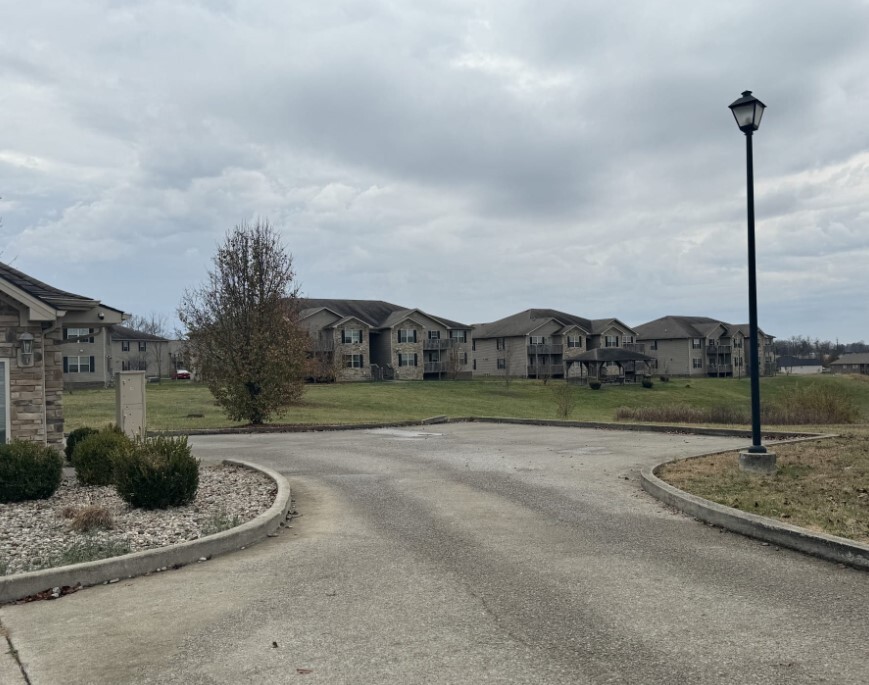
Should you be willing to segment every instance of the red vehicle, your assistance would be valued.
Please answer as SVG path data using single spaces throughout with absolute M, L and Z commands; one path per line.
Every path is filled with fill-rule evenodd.
M 191 375 L 189 371 L 184 369 L 177 369 L 172 375 L 172 379 L 179 380 L 191 380 Z

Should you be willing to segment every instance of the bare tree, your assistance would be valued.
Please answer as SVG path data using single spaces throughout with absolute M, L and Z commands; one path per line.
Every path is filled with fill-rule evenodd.
M 132 315 L 125 325 L 133 330 L 165 338 L 169 338 L 170 334 L 166 316 L 152 312 L 147 315 Z
M 465 347 L 455 344 L 450 347 L 447 355 L 446 366 L 447 378 L 453 381 L 457 379 L 465 363 L 466 356 Z
M 228 232 L 216 255 L 206 283 L 197 289 L 186 291 L 179 307 L 179 318 L 187 329 L 189 353 L 196 359 L 203 380 L 231 419 L 260 424 L 301 397 L 307 336 L 298 325 L 298 290 L 292 265 L 292 257 L 284 248 L 278 235 L 267 221 L 258 221 L 253 226 L 243 223 Z

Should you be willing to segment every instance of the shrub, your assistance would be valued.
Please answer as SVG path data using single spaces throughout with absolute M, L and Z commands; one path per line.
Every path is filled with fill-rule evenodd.
M 67 461 L 71 462 L 75 446 L 84 439 L 90 435 L 97 434 L 100 430 L 90 427 L 81 427 L 70 432 L 66 440 L 66 445 L 64 450 Z
M 660 375 L 659 378 L 661 382 L 669 382 L 670 379 L 668 375 Z
M 77 511 L 70 517 L 72 520 L 70 525 L 72 529 L 77 532 L 87 533 L 96 530 L 105 530 L 113 528 L 114 524 L 113 518 L 110 511 L 104 507 L 91 505 L 83 508 Z
M 644 377 L 642 380 L 642 386 L 645 388 L 652 388 L 654 384 L 653 383 L 652 379 L 648 377 Z
M 72 455 L 72 459 L 78 482 L 83 485 L 91 485 L 98 486 L 109 485 L 114 482 L 114 474 L 115 462 L 120 454 L 130 449 L 131 445 L 130 439 L 116 429 L 109 427 L 86 437 L 77 444 Z
M 556 406 L 556 414 L 559 419 L 567 419 L 574 408 L 576 403 L 576 397 L 572 387 L 566 382 L 555 385 L 552 391 Z
M 186 437 L 159 437 L 135 441 L 130 449 L 119 458 L 116 465 L 116 488 L 119 496 L 132 506 L 147 509 L 164 509 L 171 506 L 180 506 L 190 503 L 195 498 L 199 477 L 199 463 L 192 455 Z
M 14 502 L 27 500 L 48 498 L 56 491 L 61 482 L 63 462 L 61 456 L 52 448 L 36 442 L 17 441 L 7 444 L 0 444 L 0 502 Z
M 589 382 L 589 387 L 593 390 L 597 390 L 601 389 L 602 385 L 600 381 L 594 380 L 590 381 Z

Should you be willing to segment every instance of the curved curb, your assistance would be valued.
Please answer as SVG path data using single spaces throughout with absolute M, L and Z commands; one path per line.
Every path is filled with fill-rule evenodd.
M 254 463 L 235 459 L 225 459 L 222 464 L 240 466 L 261 472 L 275 481 L 278 491 L 274 502 L 270 508 L 255 518 L 239 526 L 198 539 L 112 558 L 8 576 L 0 578 L 0 604 L 11 602 L 52 588 L 68 586 L 89 586 L 123 578 L 139 576 L 165 569 L 179 567 L 244 547 L 262 539 L 277 529 L 286 518 L 290 507 L 291 493 L 288 481 L 276 471 Z
M 768 518 L 748 513 L 707 500 L 680 490 L 658 478 L 653 472 L 659 467 L 674 460 L 669 460 L 652 467 L 644 467 L 641 472 L 641 483 L 644 490 L 657 499 L 699 520 L 737 533 L 824 559 L 869 571 L 869 546 L 840 537 L 819 533 Z

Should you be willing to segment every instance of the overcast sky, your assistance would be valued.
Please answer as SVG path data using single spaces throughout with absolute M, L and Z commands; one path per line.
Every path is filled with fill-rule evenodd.
M 736 323 L 747 321 L 745 141 L 727 106 L 748 88 L 768 106 L 754 141 L 760 326 L 784 339 L 798 334 L 843 342 L 869 339 L 869 2 L 862 0 L 675 1 L 364 0 L 161 2 L 0 0 L 0 253 L 0 260 L 51 284 L 137 314 L 162 314 L 173 324 L 183 289 L 201 284 L 225 230 L 242 221 L 265 217 L 283 234 L 305 296 L 381 299 L 468 323 L 491 321 L 529 307 L 554 308 L 589 318 L 617 317 L 633 326 L 669 314 L 710 316 Z

